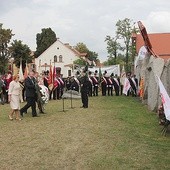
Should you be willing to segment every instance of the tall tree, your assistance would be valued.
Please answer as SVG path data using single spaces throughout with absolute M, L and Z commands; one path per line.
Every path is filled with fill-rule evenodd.
M 21 40 L 14 40 L 11 44 L 10 50 L 11 52 L 11 57 L 15 58 L 14 59 L 14 62 L 17 67 L 19 68 L 20 64 L 21 59 L 22 60 L 22 64 L 23 68 L 24 69 L 26 65 L 26 61 L 28 63 L 32 62 L 32 57 L 30 56 L 31 52 L 30 48 L 25 44 L 23 44 Z
M 113 64 L 117 64 L 117 56 L 119 55 L 118 51 L 119 53 L 119 50 L 123 50 L 123 49 L 118 41 L 118 38 L 117 37 L 113 38 L 110 37 L 112 36 L 106 36 L 105 42 L 106 40 L 107 44 L 107 49 L 108 55 L 109 53 L 108 60 L 111 62 L 107 62 L 111 64 L 111 65 Z
M 75 46 L 75 49 L 81 53 L 87 53 L 87 56 L 86 57 L 91 61 L 97 61 L 98 59 L 98 54 L 96 52 L 92 51 L 90 51 L 84 43 L 80 42 L 76 44 L 78 45 Z
M 8 47 L 11 39 L 14 34 L 12 34 L 12 30 L 8 29 L 3 29 L 3 24 L 0 23 L 0 73 L 4 73 L 3 74 L 7 71 L 8 67 L 6 66 L 8 66 L 8 62 L 10 54 L 9 49 Z
M 123 39 L 123 41 L 125 45 L 125 50 L 126 66 L 126 71 L 130 71 L 129 68 L 129 52 L 131 52 L 130 49 L 132 44 L 131 41 L 132 32 L 134 31 L 133 25 L 135 24 L 131 22 L 133 21 L 127 18 L 123 19 L 125 20 L 118 20 L 117 24 L 116 22 L 117 31 L 116 29 L 116 34 L 119 39 Z
M 37 34 L 36 37 L 36 42 L 37 46 L 35 54 L 35 57 L 37 57 L 41 54 L 49 47 L 57 40 L 55 32 L 50 28 L 44 28 L 41 30 L 42 32 Z

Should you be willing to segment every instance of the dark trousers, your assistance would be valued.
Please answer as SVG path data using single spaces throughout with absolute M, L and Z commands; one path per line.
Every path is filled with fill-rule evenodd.
M 92 85 L 90 85 L 89 90 L 89 95 L 91 98 L 92 94 L 92 89 L 93 89 Z
M 94 96 L 98 96 L 98 86 L 95 86 L 94 84 L 93 95 Z
M 107 85 L 106 87 L 106 85 L 102 85 L 102 96 L 106 96 Z
M 81 94 L 82 101 L 83 105 L 83 107 L 88 108 L 88 92 L 86 91 L 82 91 Z
M 56 100 L 57 96 L 56 98 L 57 94 L 57 88 L 53 89 L 53 90 L 51 93 L 52 96 L 52 94 L 53 92 L 53 99 Z M 50 97 L 51 100 L 51 96 Z
M 4 104 L 4 95 L 2 91 L 0 94 L 1 104 Z
M 120 85 L 120 90 L 122 96 L 123 90 L 123 85 Z
M 57 89 L 57 99 L 59 100 L 61 97 L 61 88 L 59 86 Z
M 108 96 L 111 96 L 109 95 L 113 96 L 113 87 L 108 87 Z
M 32 116 L 37 116 L 36 107 L 36 98 L 28 97 L 27 99 L 26 97 L 27 104 L 22 108 L 20 110 L 21 113 L 27 112 L 27 110 L 30 106 L 32 110 Z
M 114 89 L 115 87 L 115 92 L 116 96 L 119 96 L 119 86 L 115 86 Z

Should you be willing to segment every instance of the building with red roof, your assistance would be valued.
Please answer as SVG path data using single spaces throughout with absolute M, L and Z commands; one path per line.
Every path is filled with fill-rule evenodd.
M 166 60 L 170 58 L 170 33 L 155 33 L 151 34 L 148 34 L 149 39 L 152 46 L 152 49 L 157 56 L 162 58 Z M 145 45 L 143 38 L 141 34 L 133 34 L 132 38 L 136 45 L 136 53 L 138 54 L 139 51 L 141 47 Z

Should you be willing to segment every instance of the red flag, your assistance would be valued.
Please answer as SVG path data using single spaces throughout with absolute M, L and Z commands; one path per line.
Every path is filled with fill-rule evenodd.
M 58 87 L 58 82 L 56 76 L 57 75 L 56 72 L 56 67 L 54 65 L 53 72 L 53 90 Z
M 48 79 L 48 83 L 49 85 L 53 83 L 53 79 L 52 66 L 50 64 L 50 69 Z

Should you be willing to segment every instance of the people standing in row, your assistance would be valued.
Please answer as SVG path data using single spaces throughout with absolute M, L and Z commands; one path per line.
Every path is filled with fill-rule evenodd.
M 20 76 L 16 75 L 13 77 L 13 81 L 11 81 L 9 85 L 8 96 L 8 101 L 10 102 L 10 106 L 12 110 L 11 111 L 8 117 L 9 117 L 10 120 L 13 120 L 13 116 L 15 112 L 15 116 L 16 120 L 21 120 L 20 115 L 19 117 L 20 102 L 20 98 L 21 88 L 19 82 L 19 77 Z

